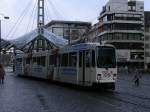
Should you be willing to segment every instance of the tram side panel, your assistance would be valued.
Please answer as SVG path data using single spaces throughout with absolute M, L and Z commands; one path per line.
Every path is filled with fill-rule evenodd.
M 73 84 L 76 84 L 77 82 L 77 69 L 73 67 L 60 67 L 59 70 L 59 79 L 58 80 L 62 82 Z
M 47 58 L 46 54 L 42 54 L 40 55 L 34 55 L 32 58 L 32 64 L 30 72 L 30 75 L 33 77 L 42 78 L 47 79 Z
M 23 58 L 21 57 L 17 58 L 19 57 L 16 57 L 15 62 L 15 74 L 18 75 L 23 75 L 24 73 L 24 65 Z
M 74 53 L 64 53 L 63 55 L 63 53 L 59 55 L 58 65 L 57 72 L 54 73 L 58 74 L 54 76 L 56 76 L 56 80 L 59 80 L 57 81 L 73 84 L 77 84 L 77 53 L 73 52 Z

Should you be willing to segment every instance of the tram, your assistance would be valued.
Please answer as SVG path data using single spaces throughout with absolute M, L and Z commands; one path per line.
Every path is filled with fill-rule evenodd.
M 117 77 L 117 73 L 116 54 L 115 47 L 111 45 L 104 44 L 102 45 L 99 43 L 81 43 L 83 44 L 79 44 L 71 46 L 67 46 L 60 49 L 54 49 L 50 51 L 43 51 L 35 53 L 29 54 L 25 54 L 20 56 L 16 56 L 16 60 L 15 73 L 19 75 L 36 77 L 45 79 L 55 81 L 83 86 L 93 86 L 104 87 L 110 89 L 115 89 L 115 84 Z

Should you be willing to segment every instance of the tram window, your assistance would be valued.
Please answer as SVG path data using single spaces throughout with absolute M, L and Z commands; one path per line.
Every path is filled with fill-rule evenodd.
M 69 56 L 69 66 L 74 67 L 76 66 L 77 62 L 77 53 L 70 53 Z
M 17 60 L 18 62 L 22 62 L 22 58 L 18 58 Z
M 30 64 L 30 59 L 28 58 L 26 58 L 26 64 Z
M 36 63 L 36 57 L 34 57 L 33 60 L 33 64 Z
M 61 66 L 61 55 L 59 55 L 58 58 L 58 65 Z
M 62 60 L 61 63 L 62 61 L 61 65 L 64 66 L 68 66 L 68 54 L 62 54 L 62 58 L 61 58 Z
M 56 65 L 56 61 L 57 57 L 54 55 L 52 55 L 48 58 L 50 58 L 49 61 L 49 65 Z
M 93 49 L 92 54 L 92 61 L 91 59 L 92 63 L 92 67 L 95 67 L 95 51 Z
M 40 65 L 40 57 L 37 57 L 37 61 L 36 59 L 37 65 Z
M 82 67 L 82 52 L 79 52 L 79 67 Z
M 45 66 L 46 64 L 45 59 L 46 61 L 46 57 L 44 56 L 43 56 L 39 59 L 41 59 L 40 65 Z
M 59 57 L 59 65 L 62 66 L 62 54 L 60 54 Z
M 90 51 L 86 51 L 86 58 L 85 59 L 86 63 L 86 67 L 90 67 L 91 57 L 91 52 Z

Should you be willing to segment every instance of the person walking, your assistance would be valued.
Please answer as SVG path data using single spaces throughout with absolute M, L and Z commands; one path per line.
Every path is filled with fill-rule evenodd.
M 1 63 L 0 66 L 0 83 L 3 84 L 4 82 L 5 71 Z
M 135 69 L 134 80 L 135 85 L 138 86 L 139 86 L 140 82 L 140 78 L 138 69 Z

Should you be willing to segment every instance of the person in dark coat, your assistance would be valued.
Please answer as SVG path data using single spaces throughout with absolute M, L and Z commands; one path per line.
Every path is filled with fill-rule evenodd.
M 1 63 L 0 65 L 0 83 L 2 83 L 3 85 L 4 81 L 5 71 Z
M 136 86 L 139 86 L 140 82 L 140 75 L 138 69 L 135 69 L 134 82 Z

